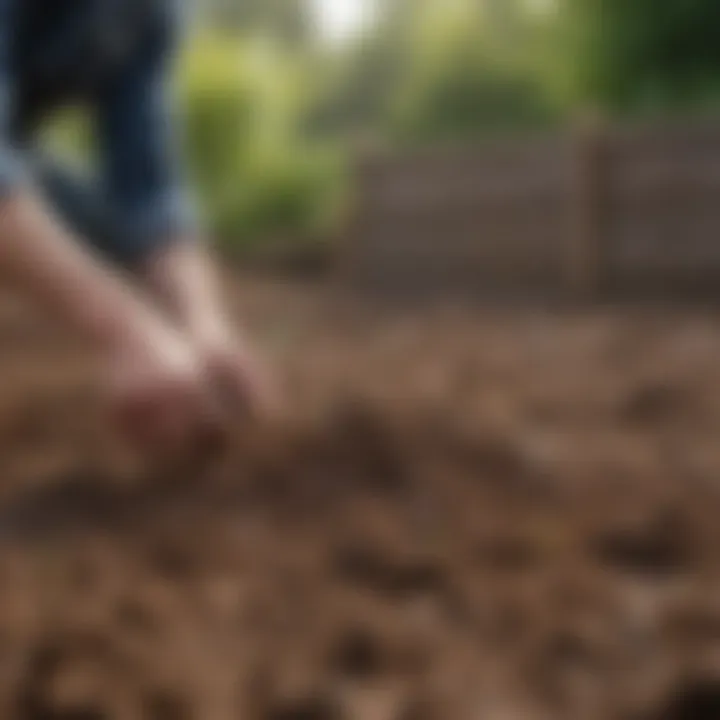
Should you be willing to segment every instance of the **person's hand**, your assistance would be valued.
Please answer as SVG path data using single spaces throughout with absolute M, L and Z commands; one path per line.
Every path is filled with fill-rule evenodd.
M 279 413 L 279 398 L 267 364 L 240 334 L 227 327 L 220 327 L 213 330 L 195 334 L 191 341 L 204 370 L 209 383 L 224 412 L 236 420 L 248 420 L 262 423 L 276 419 Z
M 110 394 L 111 410 L 122 435 L 138 450 L 153 458 L 182 457 L 199 452 L 209 445 L 218 441 L 221 433 L 221 417 L 212 403 L 204 367 L 198 354 L 179 336 L 159 324 L 136 335 L 119 338 L 108 358 L 107 388 Z
M 223 412 L 223 420 L 226 425 L 246 424 L 263 425 L 280 417 L 279 397 L 265 362 L 242 333 L 235 328 L 233 320 L 224 307 L 213 264 L 203 244 L 178 238 L 177 242 L 167 244 L 144 261 L 139 269 L 139 275 L 143 284 L 194 350 L 204 373 L 208 389 Z

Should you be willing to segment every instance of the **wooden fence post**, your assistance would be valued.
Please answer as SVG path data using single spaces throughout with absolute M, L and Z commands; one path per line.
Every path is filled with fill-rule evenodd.
M 572 220 L 565 258 L 566 278 L 569 290 L 575 298 L 584 300 L 596 298 L 605 281 L 606 242 L 605 225 L 608 153 L 608 138 L 604 126 L 596 119 L 584 119 L 575 129 L 573 136 L 573 173 L 570 197 Z
M 346 291 L 354 292 L 367 281 L 364 272 L 365 249 L 363 245 L 366 234 L 369 230 L 368 223 L 371 210 L 368 197 L 372 192 L 372 184 L 383 154 L 383 149 L 373 142 L 356 142 L 353 149 L 353 159 L 351 173 L 351 209 L 343 230 L 336 257 L 336 277 L 339 287 Z

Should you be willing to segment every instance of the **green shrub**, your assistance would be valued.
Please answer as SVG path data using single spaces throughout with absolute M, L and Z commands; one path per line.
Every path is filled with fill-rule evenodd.
M 189 164 L 199 190 L 202 207 L 213 232 L 228 245 L 259 242 L 268 235 L 299 233 L 304 235 L 325 232 L 335 216 L 342 197 L 342 165 L 340 154 L 331 148 L 311 143 L 302 137 L 303 87 L 307 87 L 307 80 L 297 62 L 272 46 L 213 35 L 199 37 L 190 47 L 181 64 L 180 81 Z

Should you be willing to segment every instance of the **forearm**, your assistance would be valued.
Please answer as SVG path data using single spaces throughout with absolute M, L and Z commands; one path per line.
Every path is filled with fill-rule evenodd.
M 40 202 L 24 192 L 19 192 L 14 196 L 4 200 L 0 206 L 0 272 L 4 278 L 97 346 L 105 348 L 124 337 L 140 340 L 145 334 L 150 338 L 152 329 L 160 322 L 123 280 L 82 249 L 54 218 L 49 215 Z
M 142 279 L 175 320 L 194 337 L 198 338 L 225 330 L 227 321 L 221 296 L 220 282 L 208 250 L 194 240 L 181 238 L 165 246 L 150 255 L 139 270 Z

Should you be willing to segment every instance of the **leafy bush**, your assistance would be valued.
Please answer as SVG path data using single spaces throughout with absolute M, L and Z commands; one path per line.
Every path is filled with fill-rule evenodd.
M 212 231 L 227 244 L 235 245 L 262 240 L 265 236 L 294 232 L 308 234 L 325 232 L 335 216 L 343 193 L 342 157 L 338 150 L 309 141 L 300 133 L 309 82 L 302 65 L 275 46 L 212 34 L 198 37 L 190 46 L 181 64 L 179 80 L 190 169 L 199 189 L 202 204 Z

